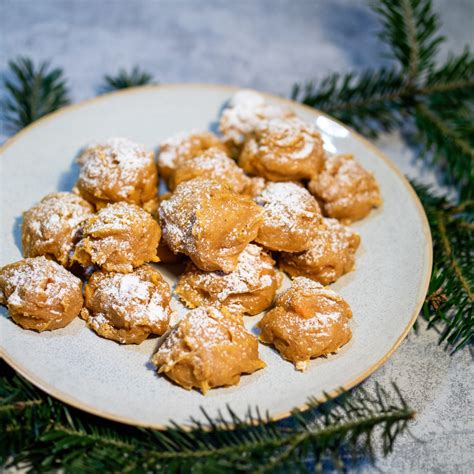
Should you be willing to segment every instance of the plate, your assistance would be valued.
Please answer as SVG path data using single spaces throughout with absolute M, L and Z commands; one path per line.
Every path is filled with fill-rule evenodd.
M 367 377 L 386 361 L 405 337 L 416 319 L 427 291 L 432 261 L 431 239 L 426 217 L 416 195 L 404 177 L 382 153 L 355 132 L 314 109 L 273 96 L 267 96 L 269 101 L 290 106 L 302 119 L 315 123 L 322 134 L 327 151 L 353 154 L 379 181 L 384 205 L 353 226 L 361 235 L 362 241 L 356 257 L 356 270 L 342 277 L 332 287 L 348 301 L 353 311 L 353 339 L 337 354 L 312 361 L 306 373 L 299 372 L 269 347 L 260 345 L 261 357 L 269 367 L 242 378 L 239 386 L 211 390 L 207 395 L 182 389 L 157 374 L 149 361 L 157 346 L 157 339 L 150 339 L 139 345 L 122 346 L 98 337 L 78 317 L 67 328 L 40 334 L 22 329 L 11 321 L 5 308 L 1 308 L 0 329 L 2 356 L 18 372 L 49 394 L 71 405 L 100 416 L 135 425 L 163 428 L 172 420 L 181 424 L 188 424 L 191 417 L 204 421 L 201 406 L 212 416 L 229 405 L 238 415 L 245 416 L 249 407 L 256 407 L 276 418 L 286 417 L 293 408 L 304 406 L 310 396 L 317 397 L 356 385 Z M 74 159 L 79 149 L 89 142 L 122 135 L 154 149 L 162 139 L 182 130 L 215 128 L 222 106 L 237 89 L 230 86 L 183 85 L 141 87 L 110 94 L 65 108 L 38 121 L 9 140 L 0 151 L 2 207 L 2 223 L 0 231 L 1 265 L 21 259 L 20 230 L 22 213 L 48 192 L 70 190 L 77 175 Z M 169 282 L 175 281 L 176 272 L 161 265 L 162 270 Z M 252 331 L 260 317 L 247 317 L 246 325 Z

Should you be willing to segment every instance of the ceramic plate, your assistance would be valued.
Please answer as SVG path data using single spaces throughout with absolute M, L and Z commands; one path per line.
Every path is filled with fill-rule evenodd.
M 382 365 L 402 341 L 414 322 L 426 294 L 431 267 L 431 240 L 426 218 L 416 195 L 400 172 L 375 148 L 353 131 L 313 109 L 279 98 L 268 96 L 269 100 L 289 106 L 303 119 L 314 123 L 321 131 L 327 151 L 353 154 L 379 181 L 384 204 L 367 218 L 352 226 L 361 234 L 362 242 L 357 254 L 355 270 L 341 278 L 332 287 L 348 301 L 353 311 L 352 328 L 354 337 L 339 353 L 312 361 L 306 373 L 299 372 L 269 347 L 260 345 L 261 358 L 268 364 L 267 368 L 242 378 L 239 386 L 212 390 L 205 396 L 196 391 L 185 391 L 157 374 L 149 361 L 159 340 L 150 339 L 139 345 L 122 346 L 96 336 L 79 317 L 66 328 L 41 334 L 21 329 L 11 321 L 5 308 L 1 308 L 0 333 L 3 356 L 10 365 L 36 385 L 60 400 L 97 415 L 136 425 L 162 427 L 172 420 L 185 425 L 192 417 L 202 420 L 201 406 L 212 416 L 229 405 L 237 414 L 244 415 L 249 407 L 257 407 L 277 418 L 286 416 L 293 407 L 303 406 L 310 396 L 320 397 L 323 393 L 354 386 Z M 67 108 L 43 118 L 8 141 L 1 150 L 0 164 L 1 169 L 2 217 L 0 233 L 1 265 L 21 259 L 20 227 L 22 213 L 47 193 L 70 190 L 78 173 L 73 161 L 79 149 L 89 142 L 122 135 L 155 149 L 161 140 L 177 132 L 194 128 L 214 130 L 222 106 L 236 90 L 230 87 L 199 85 L 176 85 L 137 88 L 107 95 Z M 176 279 L 173 269 L 158 265 L 169 282 L 174 283 Z M 247 317 L 246 325 L 252 331 L 260 317 Z M 173 300 L 173 307 L 181 312 L 179 303 Z

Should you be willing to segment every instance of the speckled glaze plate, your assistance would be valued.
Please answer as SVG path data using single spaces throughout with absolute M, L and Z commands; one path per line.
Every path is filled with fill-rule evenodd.
M 351 304 L 353 338 L 338 354 L 312 361 L 306 373 L 299 372 L 269 347 L 260 345 L 261 358 L 268 364 L 268 368 L 243 377 L 239 386 L 212 390 L 204 397 L 200 392 L 183 390 L 157 374 L 149 361 L 157 346 L 159 339 L 150 339 L 139 345 L 122 346 L 98 337 L 78 318 L 66 328 L 41 334 L 21 329 L 11 321 L 5 308 L 1 307 L 0 332 L 2 356 L 18 372 L 51 395 L 71 405 L 100 416 L 135 425 L 163 427 L 171 420 L 185 425 L 191 418 L 202 419 L 201 406 L 212 416 L 229 404 L 236 413 L 244 416 L 250 405 L 277 418 L 286 417 L 293 408 L 304 405 L 310 396 L 320 397 L 323 393 L 351 387 L 362 381 L 383 364 L 401 343 L 412 326 L 426 294 L 431 268 L 432 252 L 430 232 L 422 207 L 407 181 L 382 153 L 359 135 L 332 119 L 310 108 L 268 95 L 269 100 L 289 106 L 303 119 L 315 123 L 322 133 L 326 149 L 331 152 L 353 153 L 362 164 L 375 175 L 380 185 L 384 204 L 367 218 L 353 225 L 363 239 L 356 258 L 356 269 L 331 286 Z M 0 265 L 21 259 L 20 229 L 22 213 L 49 192 L 71 190 L 77 174 L 73 161 L 79 149 L 90 141 L 106 139 L 112 136 L 124 136 L 153 148 L 163 139 L 176 132 L 195 128 L 215 130 L 221 107 L 237 89 L 230 87 L 206 85 L 146 86 L 107 95 L 63 109 L 40 120 L 8 141 L 0 152 L 2 208 L 0 236 Z M 176 269 L 158 265 L 171 284 L 176 281 Z M 246 319 L 247 327 L 253 331 L 259 316 Z M 177 301 L 172 301 L 175 309 L 182 311 Z

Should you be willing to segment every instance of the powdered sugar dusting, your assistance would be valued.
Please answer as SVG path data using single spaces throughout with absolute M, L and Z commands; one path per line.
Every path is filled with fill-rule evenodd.
M 185 340 L 187 350 L 191 351 L 210 348 L 217 345 L 222 346 L 233 344 L 235 343 L 229 331 L 245 331 L 245 329 L 226 316 L 218 309 L 214 307 L 208 307 L 202 306 L 188 312 L 184 317 L 172 330 L 158 350 L 154 358 L 158 357 L 167 361 L 165 370 L 169 370 L 180 358 L 178 353 L 175 361 L 172 354 L 176 351 L 184 352 L 180 345 L 181 341 Z
M 217 148 L 211 148 L 203 153 L 187 160 L 179 166 L 175 173 L 175 177 L 179 181 L 180 175 L 188 176 L 187 173 L 193 173 L 197 176 L 201 176 L 207 178 L 214 179 L 226 185 L 235 192 L 239 193 L 243 192 L 252 185 L 250 178 L 246 176 L 242 169 L 225 153 L 221 150 Z
M 308 186 L 310 191 L 321 200 L 327 214 L 336 218 L 353 220 L 363 218 L 372 208 L 381 204 L 381 200 L 379 187 L 373 175 L 367 171 L 350 155 L 327 156 L 321 173 L 312 179 Z
M 336 324 L 347 323 L 348 318 L 345 311 L 347 311 L 347 305 L 341 296 L 317 282 L 305 277 L 297 277 L 293 279 L 291 288 L 286 293 L 281 295 L 280 299 L 284 300 L 290 296 L 288 303 L 291 305 L 291 300 L 302 293 L 317 301 L 321 301 L 321 310 L 316 309 L 311 317 L 304 317 L 292 311 L 287 312 L 287 317 L 289 321 L 293 320 L 304 333 L 315 332 L 320 336 L 328 336 L 332 327 Z M 324 305 L 322 304 L 324 299 Z
M 147 168 L 153 160 L 153 155 L 144 148 L 143 146 L 125 138 L 112 138 L 101 144 L 95 144 L 87 148 L 78 160 L 81 166 L 78 182 L 78 186 L 88 189 L 100 188 L 104 182 L 121 184 L 117 188 L 117 195 L 125 199 L 133 192 L 143 170 Z
M 305 122 L 297 118 L 292 118 L 284 120 L 277 118 L 259 124 L 258 131 L 258 136 L 260 137 L 259 148 L 262 153 L 274 153 L 278 159 L 278 149 L 284 150 L 284 157 L 295 160 L 301 160 L 306 159 L 315 153 L 319 155 L 322 149 L 322 141 L 319 133 L 314 125 Z
M 223 111 L 220 122 L 220 130 L 226 139 L 238 145 L 242 144 L 249 134 L 253 132 L 262 121 L 274 118 L 286 118 L 294 115 L 291 111 L 271 104 L 266 103 L 264 97 L 256 92 L 251 90 L 241 90 L 234 95 L 229 102 L 229 107 Z
M 173 168 L 178 157 L 187 154 L 191 148 L 191 140 L 193 135 L 198 135 L 203 133 L 202 131 L 195 129 L 188 132 L 179 132 L 165 140 L 160 145 L 160 152 L 158 158 L 158 163 L 162 166 Z
M 273 227 L 277 227 L 287 231 L 299 230 L 303 233 L 307 233 L 312 230 L 308 227 L 300 227 L 300 218 L 304 217 L 311 219 L 319 220 L 319 208 L 316 201 L 304 187 L 292 182 L 271 182 L 266 185 L 264 190 L 255 198 L 255 202 L 264 208 L 264 223 Z
M 78 227 L 86 218 L 93 214 L 93 210 L 91 205 L 79 196 L 72 193 L 63 192 L 49 194 L 43 198 L 40 202 L 24 213 L 23 233 L 28 239 L 32 246 L 40 245 L 44 248 L 50 245 L 54 245 L 55 255 L 61 263 L 65 264 L 68 256 L 72 248 L 74 237 Z
M 16 306 L 20 306 L 25 303 L 26 299 L 29 301 L 36 300 L 44 305 L 62 308 L 61 303 L 71 291 L 76 291 L 81 284 L 81 281 L 71 273 L 55 262 L 42 257 L 28 258 L 16 263 L 3 267 L 0 271 L 0 282 L 1 292 L 8 305 Z M 60 311 L 52 309 L 55 314 L 60 314 Z
M 168 320 L 170 312 L 167 302 L 163 301 L 162 290 L 146 278 L 146 273 L 142 273 L 139 269 L 132 273 L 127 274 L 115 273 L 101 274 L 101 278 L 97 281 L 95 291 L 100 293 L 100 298 L 102 305 L 102 312 L 94 314 L 90 323 L 98 327 L 105 322 L 108 322 L 107 314 L 119 314 L 127 321 L 133 324 L 153 324 Z
M 195 242 L 194 233 L 199 232 L 195 227 L 199 225 L 196 215 L 200 208 L 200 202 L 209 198 L 212 191 L 220 190 L 223 187 L 215 181 L 198 178 L 180 184 L 170 198 L 164 201 L 160 205 L 159 212 L 160 220 L 162 227 L 163 237 L 173 252 L 190 253 L 195 252 Z M 196 204 L 190 207 L 190 203 Z
M 351 237 L 356 234 L 356 233 L 349 228 L 343 225 L 336 219 L 323 218 L 324 226 L 319 232 L 316 238 L 314 239 L 310 248 L 305 254 L 305 258 L 308 262 L 312 262 L 318 260 L 329 251 L 336 255 L 340 255 L 348 251 L 351 247 Z
M 259 247 L 250 243 L 240 255 L 236 269 L 232 272 L 226 273 L 220 271 L 208 272 L 200 272 L 197 281 L 198 286 L 206 288 L 212 293 L 214 288 L 219 288 L 218 293 L 215 295 L 218 301 L 223 302 L 231 295 L 251 293 L 272 285 L 273 281 L 269 274 L 263 274 L 265 270 L 272 270 L 273 267 L 269 261 L 262 258 L 263 250 Z
M 332 300 L 340 301 L 343 298 L 335 292 L 329 288 L 324 286 L 320 283 L 309 278 L 300 276 L 293 278 L 292 283 L 292 289 L 305 292 L 316 296 L 320 296 L 328 298 Z
M 88 234 L 94 234 L 97 232 L 119 231 L 128 229 L 133 222 L 138 222 L 141 220 L 147 220 L 151 219 L 150 215 L 145 211 L 136 205 L 124 202 L 117 202 L 119 203 L 110 204 L 98 211 L 98 213 L 86 222 L 84 232 Z

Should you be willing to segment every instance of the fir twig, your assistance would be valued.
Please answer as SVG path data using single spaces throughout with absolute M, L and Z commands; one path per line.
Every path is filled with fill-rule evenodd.
M 273 472 L 290 469 L 294 472 L 303 470 L 299 461 L 311 453 L 316 463 L 329 462 L 341 466 L 344 462 L 343 453 L 350 450 L 360 456 L 372 452 L 373 439 L 376 431 L 380 437 L 384 456 L 391 451 L 398 436 L 406 430 L 408 422 L 414 415 L 397 390 L 390 396 L 377 385 L 375 397 L 360 388 L 321 405 L 312 399 L 309 403 L 312 409 L 307 413 L 294 412 L 294 421 L 290 427 L 274 422 L 254 411 L 244 421 L 231 411 L 214 419 L 208 418 L 208 429 L 196 421 L 191 432 L 176 426 L 165 431 L 137 429 L 102 420 L 67 407 L 46 395 L 7 369 L 7 373 L 0 378 L 0 421 L 2 425 L 0 436 L 0 459 L 3 464 L 26 466 L 35 471 L 48 471 L 60 468 L 77 472 L 90 472 L 101 470 L 128 472 L 155 472 L 161 470 L 188 472 Z
M 296 85 L 293 89 L 293 98 L 327 112 L 352 126 L 363 134 L 372 137 L 412 120 L 418 128 L 418 135 L 435 158 L 445 169 L 446 181 L 457 186 L 462 197 L 471 198 L 474 188 L 473 165 L 474 81 L 474 58 L 468 49 L 458 56 L 452 56 L 441 66 L 435 67 L 436 52 L 443 38 L 438 34 L 439 24 L 438 16 L 432 12 L 431 0 L 380 0 L 373 4 L 383 23 L 382 37 L 389 45 L 398 64 L 389 69 L 342 75 L 335 74 L 318 82 L 310 82 L 304 86 Z
M 344 75 L 335 73 L 318 82 L 309 82 L 303 86 L 296 84 L 292 91 L 292 98 L 324 111 L 332 115 L 351 126 L 366 136 L 376 137 L 380 130 L 388 131 L 400 125 L 403 111 L 401 107 L 404 98 L 407 93 L 407 86 L 402 74 L 394 69 L 382 69 L 378 71 L 371 70 L 358 74 L 349 73 Z
M 23 57 L 9 62 L 9 72 L 2 80 L 7 93 L 2 105 L 4 110 L 4 114 L 7 124 L 15 130 L 23 128 L 43 116 L 69 103 L 68 91 L 62 68 L 51 68 L 49 62 L 43 62 L 36 66 L 31 59 Z
M 428 188 L 414 182 L 413 184 L 422 202 L 430 224 L 433 239 L 434 261 L 434 267 L 426 300 L 423 309 L 423 315 L 429 323 L 429 327 L 436 327 L 441 332 L 440 343 L 445 342 L 455 352 L 474 340 L 474 239 L 473 235 L 474 222 L 474 200 L 465 201 L 459 206 L 452 205 L 447 199 L 431 192 Z
M 378 0 L 372 3 L 374 11 L 378 13 L 382 23 L 382 30 L 379 36 L 390 48 L 392 54 L 399 62 L 407 76 L 407 84 L 414 87 L 419 80 L 422 72 L 432 67 L 440 44 L 444 39 L 439 33 L 440 22 L 438 16 L 433 12 L 431 0 Z
M 131 71 L 127 71 L 121 68 L 115 76 L 110 75 L 106 75 L 104 79 L 105 84 L 100 88 L 104 92 L 109 92 L 115 90 L 144 85 L 153 83 L 153 76 L 147 72 L 142 70 L 136 65 Z
M 426 152 L 433 151 L 433 158 L 449 169 L 451 180 L 450 184 L 454 184 L 460 189 L 462 198 L 471 199 L 474 195 L 474 117 L 471 111 L 458 108 L 453 111 L 450 106 L 434 102 L 428 104 L 421 103 L 416 106 L 415 117 L 420 141 L 425 144 Z

